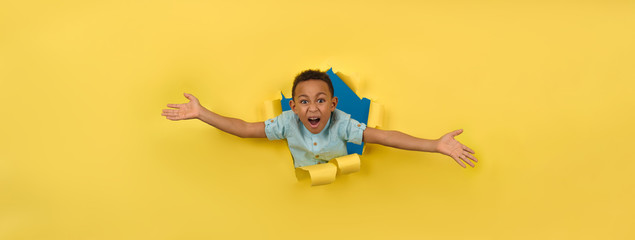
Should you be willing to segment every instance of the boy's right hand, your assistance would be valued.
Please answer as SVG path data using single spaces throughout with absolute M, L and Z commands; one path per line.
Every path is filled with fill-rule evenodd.
M 167 119 L 175 121 L 189 119 L 198 118 L 201 111 L 203 107 L 200 104 L 197 98 L 190 94 L 184 93 L 185 97 L 190 100 L 190 102 L 181 104 L 168 104 L 167 107 L 174 108 L 176 109 L 163 109 L 162 116 L 166 116 Z

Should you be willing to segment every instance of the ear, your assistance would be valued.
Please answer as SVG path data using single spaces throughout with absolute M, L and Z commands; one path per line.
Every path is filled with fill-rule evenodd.
M 289 105 L 291 109 L 291 110 L 295 112 L 295 102 L 292 100 L 289 101 Z
M 333 97 L 332 100 L 332 104 L 331 111 L 334 111 L 336 108 L 338 103 L 338 99 L 337 97 Z

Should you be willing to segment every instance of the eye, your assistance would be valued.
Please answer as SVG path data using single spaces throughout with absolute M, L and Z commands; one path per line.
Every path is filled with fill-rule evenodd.
M 302 104 L 306 104 L 309 102 L 306 100 L 301 100 L 300 103 Z
M 318 99 L 318 101 L 316 102 L 320 103 L 324 103 L 325 101 L 325 99 Z

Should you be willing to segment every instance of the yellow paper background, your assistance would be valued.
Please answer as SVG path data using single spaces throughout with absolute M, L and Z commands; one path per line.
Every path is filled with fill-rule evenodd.
M 631 1 L 472 1 L 427 2 L 419 1 L 325 1 L 304 3 L 297 1 L 1 1 L 0 10 L 0 239 L 427 239 L 634 239 L 635 190 L 633 146 L 635 97 L 635 4 Z M 340 176 L 331 184 L 314 188 L 296 181 L 289 151 L 284 142 L 233 137 L 198 121 L 170 122 L 159 115 L 166 104 L 184 102 L 183 91 L 199 97 L 203 105 L 218 113 L 251 121 L 260 121 L 263 101 L 276 98 L 280 90 L 289 94 L 293 76 L 305 68 L 331 68 L 349 77 L 355 91 L 384 105 L 384 129 L 394 129 L 425 138 L 436 138 L 459 127 L 466 130 L 458 139 L 475 150 L 481 162 L 473 169 L 462 169 L 448 157 L 437 154 L 413 152 L 368 145 L 358 173 Z

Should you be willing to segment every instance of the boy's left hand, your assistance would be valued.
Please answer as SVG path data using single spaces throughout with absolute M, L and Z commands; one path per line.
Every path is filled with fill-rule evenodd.
M 453 158 L 458 164 L 464 168 L 466 167 L 465 163 L 469 164 L 472 167 L 476 166 L 470 160 L 470 159 L 475 162 L 479 162 L 472 154 L 476 153 L 473 150 L 454 139 L 455 135 L 456 137 L 464 131 L 460 129 L 446 134 L 437 140 L 437 150 L 438 152 L 449 156 Z

